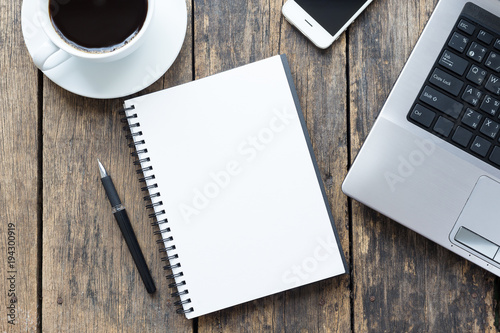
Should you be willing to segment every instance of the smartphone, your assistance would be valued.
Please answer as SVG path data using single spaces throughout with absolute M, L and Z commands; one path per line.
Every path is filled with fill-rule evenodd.
M 282 12 L 287 21 L 294 26 L 300 31 L 318 47 L 324 49 L 330 46 L 347 28 L 373 0 L 288 0 L 282 8 Z

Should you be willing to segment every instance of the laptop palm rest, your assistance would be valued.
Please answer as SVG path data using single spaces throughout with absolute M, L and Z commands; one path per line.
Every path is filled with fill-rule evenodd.
M 485 176 L 480 177 L 473 190 L 458 219 L 455 226 L 450 234 L 450 241 L 456 245 L 484 259 L 496 264 L 500 264 L 500 253 L 499 249 L 500 243 L 500 183 Z

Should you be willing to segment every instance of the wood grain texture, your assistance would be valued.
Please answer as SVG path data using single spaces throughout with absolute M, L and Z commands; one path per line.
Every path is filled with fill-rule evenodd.
M 38 239 L 38 222 L 39 218 L 38 203 L 38 111 L 37 102 L 38 74 L 32 63 L 23 41 L 21 29 L 21 2 L 17 1 L 0 0 L 0 164 L 0 314 L 0 332 L 36 332 L 38 317 L 37 303 L 38 273 L 37 255 Z
M 347 262 L 349 262 L 349 224 L 347 198 L 341 193 L 341 184 L 346 174 L 348 161 L 347 130 L 347 111 L 346 43 L 345 33 L 327 50 L 319 50 L 297 30 L 284 20 L 282 21 L 280 52 L 287 54 L 309 133 L 338 233 Z M 290 291 L 285 293 L 284 318 L 286 331 L 297 332 L 347 332 L 351 331 L 350 284 L 349 275 L 344 275 Z
M 347 163 L 346 102 L 345 39 L 340 40 L 334 47 L 326 51 L 318 50 L 284 20 L 281 14 L 282 1 L 240 0 L 232 2 L 201 0 L 195 2 L 195 77 L 200 78 L 281 53 L 287 54 L 289 62 L 315 151 L 344 249 L 349 249 L 347 201 L 340 191 L 340 184 L 345 175 Z M 344 276 L 251 302 L 199 318 L 199 332 L 237 332 L 332 331 L 345 332 L 350 331 L 349 276 Z
M 279 1 L 272 1 L 260 0 L 252 1 L 238 0 L 234 1 L 194 0 L 194 41 L 195 79 L 201 78 L 240 66 L 278 54 L 278 45 L 280 24 Z M 276 295 L 244 304 L 199 318 L 199 332 L 213 332 L 272 331 L 277 332 L 284 331 L 282 316 L 283 306 L 283 295 Z
M 354 332 L 495 332 L 494 319 L 494 276 L 398 224 L 353 201 L 352 211 L 353 221 L 353 234 Z M 350 97 L 352 157 L 356 155 L 437 2 L 433 0 L 403 2 L 395 0 L 376 0 L 350 30 L 349 53 L 351 92 Z
M 48 332 L 192 332 L 192 323 L 176 313 L 161 263 L 158 249 L 143 198 L 146 193 L 140 191 L 140 187 L 127 143 L 118 111 L 124 99 L 103 101 L 80 97 L 65 91 L 45 78 L 43 89 L 43 313 L 42 330 Z M 113 216 L 100 181 L 97 166 L 97 157 L 101 160 L 113 179 L 118 192 L 128 212 L 132 224 L 158 289 L 154 295 L 147 294 L 128 249 Z M 166 75 L 141 93 L 153 92 L 168 86 L 192 80 L 191 37 L 191 3 L 188 1 L 189 27 L 182 53 Z M 149 68 L 155 70 L 155 64 L 146 64 L 144 76 L 151 75 Z

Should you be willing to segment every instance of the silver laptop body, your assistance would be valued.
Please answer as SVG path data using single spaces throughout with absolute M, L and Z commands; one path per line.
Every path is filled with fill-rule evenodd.
M 409 114 L 427 81 L 429 75 L 449 38 L 466 3 L 470 2 L 495 15 L 500 17 L 500 0 L 440 0 L 365 142 L 357 156 L 342 186 L 344 193 L 353 198 L 495 274 L 500 277 L 500 168 L 465 151 L 409 121 Z M 500 19 L 495 25 L 500 29 Z M 495 144 L 500 146 L 497 135 Z M 500 123 L 497 113 L 496 120 Z

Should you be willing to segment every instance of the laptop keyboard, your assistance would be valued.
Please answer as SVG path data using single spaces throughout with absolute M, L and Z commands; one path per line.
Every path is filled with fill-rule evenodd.
M 496 25 L 500 25 L 500 19 L 492 14 L 473 4 L 467 4 L 457 21 L 424 84 L 407 117 L 409 121 L 482 160 L 498 168 L 500 167 L 500 35 L 480 22 L 473 17 L 487 18 L 489 23 L 494 18 Z

